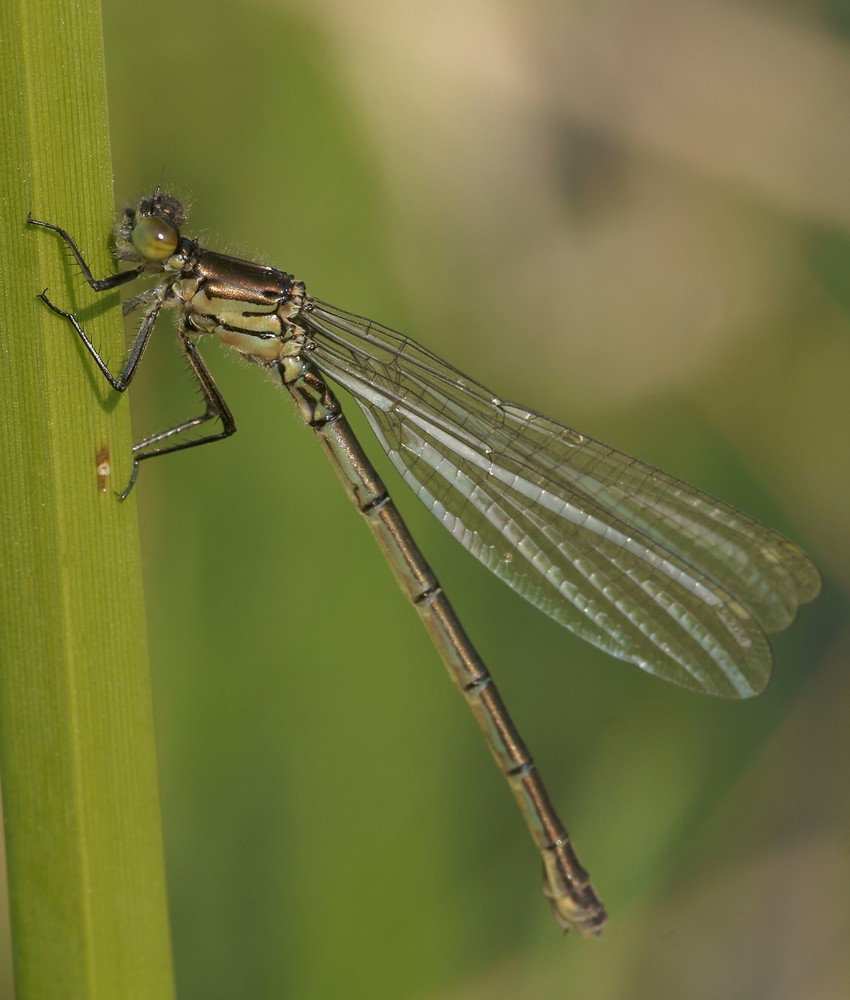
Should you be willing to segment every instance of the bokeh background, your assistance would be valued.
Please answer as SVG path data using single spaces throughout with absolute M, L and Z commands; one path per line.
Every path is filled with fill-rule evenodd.
M 769 691 L 750 703 L 724 703 L 676 690 L 581 644 L 488 576 L 386 473 L 399 504 L 502 688 L 612 918 L 602 942 L 561 937 L 539 892 L 539 860 L 463 703 L 312 436 L 262 374 L 211 345 L 206 354 L 240 424 L 236 439 L 144 466 L 136 494 L 142 522 L 175 959 L 180 999 L 349 998 L 844 998 L 850 990 L 850 709 L 847 636 L 850 357 L 850 4 L 844 0 L 627 0 L 599 3 L 511 0 L 247 0 L 104 5 L 117 196 L 131 201 L 160 182 L 193 205 L 189 230 L 217 247 L 293 270 L 316 295 L 405 331 L 494 389 L 686 478 L 759 516 L 806 546 L 824 572 L 825 592 L 775 644 L 776 669 Z M 192 413 L 197 401 L 166 320 L 131 395 L 137 437 Z

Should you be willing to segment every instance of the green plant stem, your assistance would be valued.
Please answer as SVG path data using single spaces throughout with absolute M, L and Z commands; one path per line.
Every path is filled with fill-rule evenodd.
M 97 275 L 111 271 L 108 238 L 113 213 L 100 12 L 98 0 L 5 0 L 0 6 L 0 103 L 5 115 L 0 159 L 0 469 L 0 753 L 17 1000 L 168 999 L 173 992 L 137 520 L 133 499 L 121 505 L 113 494 L 129 474 L 129 416 L 126 402 L 111 392 L 67 326 L 35 297 L 47 285 L 54 300 L 77 312 L 106 357 L 121 359 L 124 351 L 118 296 L 92 296 L 54 234 L 26 226 L 27 214 L 61 224 L 77 238 Z M 96 463 L 109 452 L 109 488 L 101 492 Z

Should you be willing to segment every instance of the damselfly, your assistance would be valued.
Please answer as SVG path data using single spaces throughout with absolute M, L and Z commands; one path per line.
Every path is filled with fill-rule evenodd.
M 124 304 L 125 315 L 142 309 L 143 318 L 120 375 L 114 376 L 74 315 L 41 298 L 55 312 L 69 321 L 111 387 L 123 392 L 134 378 L 161 309 L 176 308 L 179 342 L 206 402 L 203 413 L 140 441 L 133 448 L 133 471 L 122 498 L 134 487 L 141 461 L 227 437 L 236 431 L 234 419 L 197 348 L 199 335 L 212 334 L 249 360 L 274 373 L 293 398 L 304 421 L 315 430 L 350 497 L 370 525 L 404 591 L 419 612 L 455 683 L 464 695 L 518 803 L 543 860 L 545 892 L 562 927 L 599 934 L 607 915 L 548 797 L 543 782 L 484 665 L 348 423 L 326 379 L 349 390 L 399 474 L 434 515 L 483 564 L 533 604 L 589 642 L 664 679 L 698 691 L 732 698 L 753 696 L 766 685 L 772 656 L 765 634 L 788 627 L 800 604 L 813 600 L 821 587 L 818 572 L 802 549 L 765 525 L 699 490 L 527 408 L 503 400 L 411 340 L 383 326 L 308 295 L 303 281 L 275 268 L 213 252 L 179 232 L 186 218 L 179 200 L 158 190 L 126 213 L 116 230 L 116 258 L 135 265 L 104 279 L 95 279 L 70 234 L 55 224 L 28 220 L 60 234 L 94 291 L 109 290 L 149 274 L 160 280 Z M 183 433 L 216 420 L 220 429 L 187 440 Z

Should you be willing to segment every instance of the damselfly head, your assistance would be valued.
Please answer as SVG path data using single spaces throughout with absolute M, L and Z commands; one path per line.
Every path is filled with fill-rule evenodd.
M 142 199 L 135 215 L 145 217 L 154 217 L 170 223 L 173 227 L 178 228 L 186 222 L 186 216 L 182 204 L 176 197 L 163 192 L 158 188 L 151 197 Z
M 137 207 L 126 207 L 123 218 L 116 231 L 116 256 L 126 260 L 140 260 L 156 268 L 174 254 L 180 241 L 179 227 L 185 222 L 186 217 L 182 205 L 178 199 L 157 189 L 153 195 L 142 199 Z

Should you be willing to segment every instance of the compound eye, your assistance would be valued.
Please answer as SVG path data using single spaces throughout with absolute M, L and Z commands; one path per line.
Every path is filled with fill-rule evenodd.
M 138 221 L 133 227 L 131 239 L 133 245 L 142 258 L 148 261 L 159 261 L 164 260 L 171 256 L 177 248 L 179 237 L 177 229 L 170 223 L 161 218 L 154 216 L 146 216 Z

